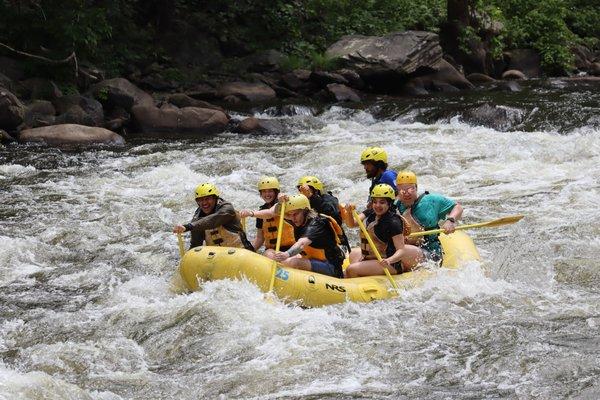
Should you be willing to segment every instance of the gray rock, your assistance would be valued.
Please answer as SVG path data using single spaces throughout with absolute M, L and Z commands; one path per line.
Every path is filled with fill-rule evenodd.
M 167 101 L 172 104 L 180 108 L 189 107 L 205 108 L 210 109 L 215 109 L 224 112 L 226 111 L 222 108 L 204 101 L 195 99 L 183 93 L 177 93 L 168 97 Z
M 208 84 L 204 83 L 200 83 L 195 86 L 186 92 L 185 94 L 195 99 L 204 100 L 212 100 L 217 98 L 217 90 L 212 86 Z
M 105 80 L 93 86 L 91 90 L 94 98 L 101 102 L 105 108 L 110 109 L 117 107 L 121 107 L 128 111 L 134 106 L 154 106 L 154 100 L 151 96 L 124 78 L 116 78 Z
M 413 96 L 428 95 L 429 91 L 425 87 L 423 81 L 419 78 L 414 78 L 403 87 L 401 91 L 403 95 Z
M 271 49 L 252 55 L 247 58 L 248 68 L 249 71 L 260 72 L 275 71 L 280 69 L 281 63 L 287 58 L 284 54 L 276 50 Z
M 313 82 L 310 81 L 311 72 L 307 70 L 295 70 L 293 71 L 282 75 L 281 80 L 282 85 L 293 91 L 298 92 L 304 92 L 311 91 L 317 89 Z
M 335 101 L 342 102 L 360 102 L 360 97 L 355 91 L 348 87 L 342 84 L 333 83 L 326 86 L 326 89 L 330 95 Z
M 310 80 L 316 83 L 319 87 L 324 87 L 332 83 L 341 84 L 345 84 L 343 85 L 350 83 L 342 75 L 330 72 L 322 71 L 313 71 L 310 76 Z
M 524 117 L 523 113 L 519 110 L 512 108 L 487 104 L 483 104 L 483 105 L 467 110 L 463 113 L 463 119 L 470 124 L 486 126 L 497 130 L 504 131 L 512 128 L 517 124 L 522 122 Z
M 16 96 L 7 90 L 0 88 L 0 128 L 3 129 L 12 130 L 22 123 L 25 115 L 26 108 Z
M 262 83 L 233 82 L 223 84 L 218 90 L 217 96 L 224 99 L 230 96 L 235 96 L 241 99 L 252 102 L 261 102 L 271 100 L 276 98 L 276 93 L 272 88 Z
M 518 70 L 511 69 L 506 71 L 502 74 L 502 79 L 509 80 L 521 80 L 526 79 L 526 77 L 524 73 Z
M 70 124 L 90 126 L 96 126 L 96 122 L 81 106 L 77 105 L 73 105 L 64 113 L 56 117 L 55 124 Z
M 162 109 L 152 106 L 133 106 L 132 111 L 133 119 L 142 133 L 178 133 L 209 134 L 222 132 L 227 125 L 228 121 L 226 114 L 218 110 L 193 107 Z
M 473 73 L 466 76 L 466 79 L 470 82 L 475 85 L 487 84 L 488 83 L 496 82 L 496 80 L 488 75 L 480 73 Z
M 349 86 L 356 89 L 362 89 L 366 86 L 364 82 L 358 73 L 352 70 L 348 69 L 342 69 L 335 72 L 345 78 L 348 83 Z
M 517 70 L 523 73 L 526 78 L 539 78 L 541 75 L 541 57 L 534 49 L 517 49 L 508 51 L 504 53 L 507 63 L 507 70 Z
M 22 130 L 19 136 L 19 141 L 24 142 L 39 142 L 51 145 L 78 145 L 101 144 L 121 145 L 125 143 L 124 139 L 119 135 L 109 130 L 99 127 L 92 127 L 73 124 L 56 125 Z
M 442 59 L 438 65 L 438 70 L 412 79 L 419 79 L 425 89 L 430 91 L 449 92 L 454 92 L 460 89 L 471 89 L 475 86 L 470 82 L 448 62 Z
M 402 75 L 414 73 L 417 69 L 424 68 L 436 69 L 442 57 L 442 50 L 439 44 L 438 35 L 429 32 L 415 31 L 408 31 L 389 34 L 381 37 L 373 36 L 351 35 L 343 37 L 327 49 L 326 56 L 333 58 L 341 58 L 349 68 L 356 70 L 363 79 L 392 72 Z
M 0 143 L 4 143 L 13 142 L 15 141 L 15 139 L 5 131 L 1 129 L 0 130 Z
M 102 126 L 104 119 L 104 110 L 102 104 L 98 101 L 92 98 L 77 94 L 67 95 L 55 100 L 53 103 L 55 106 L 58 114 L 63 114 L 68 112 L 72 107 L 76 106 L 80 108 L 88 115 L 91 120 L 91 124 L 87 123 L 83 125 L 98 126 Z
M 24 123 L 27 128 L 32 128 L 51 125 L 55 124 L 55 117 L 56 111 L 54 106 L 50 101 L 42 100 L 37 100 L 28 106 L 24 118 Z
M 250 117 L 241 121 L 232 131 L 237 133 L 252 134 L 267 134 L 272 135 L 285 133 L 285 129 L 279 120 L 259 119 L 254 117 Z
M 24 91 L 22 95 L 24 98 L 28 98 L 32 100 L 46 100 L 53 101 L 63 95 L 62 92 L 54 82 L 46 79 L 40 78 L 31 78 L 21 82 Z
M 107 114 L 106 119 L 104 126 L 106 128 L 113 131 L 118 132 L 122 131 L 125 127 L 129 124 L 131 117 L 130 113 L 123 108 L 117 107 Z

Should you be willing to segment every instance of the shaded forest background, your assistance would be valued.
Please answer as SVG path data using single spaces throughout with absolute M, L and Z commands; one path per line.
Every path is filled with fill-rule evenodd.
M 496 0 L 487 1 L 463 0 L 251 0 L 104 0 L 0 0 L 0 56 L 14 56 L 17 51 L 56 60 L 68 60 L 53 65 L 24 55 L 29 76 L 44 76 L 60 81 L 69 81 L 73 76 L 72 59 L 67 59 L 74 51 L 79 66 L 101 69 L 106 77 L 128 75 L 149 65 L 160 65 L 168 79 L 200 79 L 208 74 L 235 72 L 239 60 L 260 50 L 275 49 L 285 53 L 284 65 L 288 68 L 315 67 L 326 69 L 329 62 L 323 51 L 344 34 L 379 35 L 395 31 L 414 29 L 439 33 L 444 51 L 463 64 L 479 49 L 484 48 L 488 59 L 500 59 L 504 50 L 519 48 L 535 49 L 540 55 L 542 66 L 547 74 L 566 74 L 574 68 L 573 46 L 582 46 L 592 52 L 598 52 L 600 40 L 600 2 L 596 0 Z

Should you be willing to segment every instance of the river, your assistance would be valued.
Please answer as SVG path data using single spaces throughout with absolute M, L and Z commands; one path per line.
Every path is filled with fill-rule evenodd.
M 600 192 L 600 85 L 571 86 L 554 81 L 531 86 L 521 93 L 479 92 L 420 99 L 376 98 L 359 107 L 301 105 L 286 108 L 283 116 L 279 107 L 256 109 L 257 116 L 282 119 L 290 134 L 279 136 L 243 136 L 227 133 L 211 137 L 165 141 L 130 138 L 122 148 L 61 149 L 12 145 L 0 149 L 0 399 L 323 399 L 446 398 L 591 399 L 600 397 Z M 265 173 L 279 177 L 285 191 L 295 192 L 295 181 L 304 174 L 315 174 L 344 202 L 364 203 L 369 185 L 359 162 L 360 151 L 375 144 L 386 148 L 392 169 L 410 168 L 419 175 L 419 189 L 440 192 L 462 203 L 466 224 L 517 214 L 526 215 L 517 225 L 469 231 L 484 259 L 452 275 L 442 271 L 423 287 L 403 293 L 403 298 L 367 304 L 350 303 L 311 309 L 264 301 L 258 289 L 248 282 L 217 281 L 205 283 L 202 291 L 183 295 L 174 276 L 179 258 L 172 225 L 189 220 L 195 208 L 192 191 L 199 182 L 213 181 L 237 208 L 254 208 L 261 204 L 256 188 L 257 179 Z M 510 117 L 502 126 L 483 127 L 460 116 L 462 111 L 488 103 L 499 105 Z

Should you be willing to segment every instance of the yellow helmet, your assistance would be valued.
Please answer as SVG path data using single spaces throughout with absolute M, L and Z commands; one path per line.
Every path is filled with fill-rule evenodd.
M 395 192 L 393 188 L 389 185 L 387 184 L 379 184 L 375 185 L 371 192 L 371 198 L 388 198 L 392 200 L 396 199 L 395 198 Z
M 382 148 L 378 147 L 370 147 L 362 151 L 360 160 L 362 164 L 367 161 L 372 161 L 374 162 L 381 161 L 387 165 L 387 155 L 386 151 Z
M 308 208 L 309 209 L 311 208 L 310 203 L 308 199 L 305 195 L 301 194 L 297 194 L 295 195 L 289 196 L 289 200 L 285 204 L 285 212 L 293 211 L 295 210 Z
M 413 184 L 417 185 L 417 177 L 415 173 L 411 171 L 405 170 L 398 172 L 398 174 L 396 179 L 396 183 L 397 185 L 406 184 Z
M 203 183 L 199 185 L 198 185 L 195 190 L 195 198 L 198 198 L 207 196 L 214 195 L 218 197 L 220 193 L 216 186 L 210 183 Z
M 271 189 L 280 190 L 280 185 L 278 179 L 275 177 L 270 177 L 265 176 L 261 177 L 258 183 L 258 188 L 259 192 L 260 190 Z
M 305 176 L 300 178 L 297 184 L 297 188 L 305 184 L 312 187 L 322 193 L 323 193 L 324 189 L 324 185 L 323 184 L 317 177 L 313 176 Z

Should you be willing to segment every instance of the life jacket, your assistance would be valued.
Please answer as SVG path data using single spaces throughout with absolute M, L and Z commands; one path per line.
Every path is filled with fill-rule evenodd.
M 320 260 L 321 261 L 325 261 L 327 260 L 325 252 L 325 249 L 320 249 L 312 247 L 310 246 L 305 246 L 300 254 L 301 254 L 303 258 Z M 329 225 L 334 233 L 335 242 L 338 248 L 342 241 L 345 236 L 342 229 L 333 217 L 323 214 L 318 214 L 322 217 L 327 218 Z M 343 254 L 341 249 L 338 250 Z
M 384 242 L 379 239 L 375 232 L 375 227 L 379 221 L 376 218 L 365 227 L 379 253 L 383 257 L 385 257 L 388 245 Z M 377 259 L 377 257 L 370 245 L 367 238 L 361 229 L 359 233 L 361 242 L 360 244 L 361 252 L 365 260 Z
M 276 245 L 278 232 L 279 218 L 273 217 L 268 219 L 264 219 L 262 227 L 263 236 L 265 240 L 264 245 L 266 249 L 275 249 Z M 293 226 L 284 220 L 280 246 L 283 247 L 290 247 L 295 243 L 294 230 Z
M 242 240 L 241 233 L 231 231 L 225 228 L 222 224 L 220 227 L 205 230 L 205 241 L 207 245 L 211 246 L 234 247 L 242 248 L 246 248 Z
M 410 232 L 421 232 L 426 230 L 424 226 L 413 216 L 412 212 L 412 208 L 416 206 L 419 201 L 426 195 L 430 193 L 426 191 L 418 197 L 416 201 L 402 213 L 401 217 L 402 216 L 410 228 Z M 425 236 L 409 237 L 405 237 L 405 243 L 417 246 L 421 246 L 425 241 Z
M 385 258 L 387 253 L 388 243 L 381 240 L 377 235 L 375 231 L 375 228 L 379 221 L 376 217 L 373 220 L 367 224 L 366 229 L 379 253 L 381 257 Z M 377 256 L 369 244 L 368 240 L 361 230 L 359 232 L 361 242 L 360 244 L 361 252 L 365 260 L 377 259 Z M 403 226 L 403 234 L 405 241 L 407 236 L 411 233 L 411 228 L 406 218 L 397 214 L 393 214 L 401 218 Z

